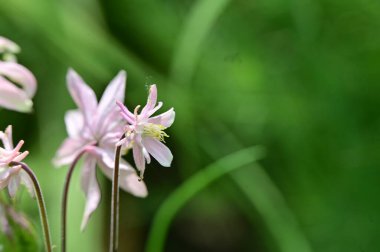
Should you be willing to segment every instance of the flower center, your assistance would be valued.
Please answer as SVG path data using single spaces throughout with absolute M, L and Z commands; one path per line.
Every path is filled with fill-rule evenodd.
M 143 132 L 143 136 L 148 136 L 156 139 L 162 142 L 165 142 L 164 137 L 170 137 L 163 131 L 167 128 L 162 125 L 158 124 L 147 123 L 144 125 Z

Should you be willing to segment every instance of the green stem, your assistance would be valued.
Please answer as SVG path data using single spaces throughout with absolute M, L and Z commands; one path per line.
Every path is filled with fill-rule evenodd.
M 119 171 L 120 173 L 119 166 L 120 160 L 121 146 L 117 146 L 115 156 L 115 165 L 113 174 L 112 189 L 111 215 L 110 239 L 110 252 L 117 252 L 118 250 L 118 231 L 119 209 Z
M 43 196 L 42 191 L 37 178 L 33 171 L 24 163 L 18 162 L 12 162 L 11 165 L 14 166 L 21 166 L 21 167 L 29 176 L 33 183 L 38 203 L 39 210 L 40 212 L 40 216 L 43 229 L 44 236 L 45 246 L 47 252 L 52 252 L 52 249 L 50 232 L 47 215 L 46 207 Z
M 63 192 L 61 210 L 61 252 L 65 252 L 66 250 L 67 224 L 67 214 L 68 196 L 70 183 L 73 172 L 79 160 L 87 150 L 86 149 L 82 151 L 81 151 L 74 160 L 71 164 L 68 172 L 66 176 Z

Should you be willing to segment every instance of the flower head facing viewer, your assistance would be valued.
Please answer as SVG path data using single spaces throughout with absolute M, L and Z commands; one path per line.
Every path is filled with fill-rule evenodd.
M 58 151 L 54 160 L 55 165 L 60 166 L 70 164 L 84 151 L 84 162 L 82 168 L 81 181 L 81 185 L 86 197 L 86 204 L 81 227 L 83 229 L 86 225 L 89 218 L 100 202 L 100 191 L 96 176 L 96 163 L 106 176 L 112 179 L 114 164 L 114 159 L 115 145 L 122 134 L 122 123 L 115 105 L 115 100 L 124 100 L 125 87 L 126 83 L 126 74 L 123 70 L 113 79 L 107 87 L 102 97 L 98 103 L 94 92 L 81 78 L 74 70 L 69 70 L 67 77 L 67 83 L 69 91 L 78 108 L 67 112 L 65 116 L 65 122 L 67 131 L 69 136 L 62 144 Z M 138 197 L 143 197 L 147 196 L 147 190 L 145 184 L 138 181 L 138 177 L 134 168 L 129 165 L 123 158 L 120 163 L 120 187 L 126 191 Z
M 14 54 L 18 53 L 20 49 L 17 44 L 5 38 L 0 36 L 0 107 L 21 112 L 31 112 L 33 104 L 32 99 L 35 94 L 37 86 L 36 80 L 33 74 L 26 68 L 16 62 L 16 58 Z
M 20 165 L 13 165 L 12 162 L 21 162 L 29 153 L 28 151 L 20 152 L 21 147 L 23 146 L 24 142 L 23 140 L 19 141 L 15 148 L 13 145 L 12 134 L 12 126 L 8 126 L 4 132 L 0 130 L 0 139 L 2 143 L 3 147 L 0 147 L 0 189 L 8 188 L 9 195 L 13 198 L 16 194 L 19 187 L 21 183 L 25 185 L 33 198 L 34 194 L 34 189 L 33 184 L 29 177 Z
M 147 103 L 138 115 L 140 105 L 134 109 L 134 113 L 130 112 L 126 106 L 125 107 L 121 101 L 116 101 L 121 110 L 121 116 L 128 122 L 124 129 L 125 133 L 125 137 L 117 143 L 128 149 L 132 148 L 133 152 L 133 155 L 136 166 L 140 172 L 140 178 L 143 179 L 145 168 L 145 161 L 149 164 L 151 160 L 150 155 L 154 157 L 163 167 L 170 167 L 173 157 L 173 156 L 169 148 L 164 144 L 165 142 L 164 138 L 169 136 L 163 131 L 174 123 L 175 113 L 173 107 L 166 112 L 153 117 L 152 116 L 156 111 L 162 107 L 163 103 L 161 102 L 157 103 L 157 89 L 156 85 L 151 85 L 149 91 Z

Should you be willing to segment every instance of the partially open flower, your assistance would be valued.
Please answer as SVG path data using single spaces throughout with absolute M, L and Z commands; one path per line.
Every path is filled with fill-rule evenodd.
M 145 168 L 145 161 L 149 164 L 151 160 L 150 155 L 152 155 L 162 166 L 166 167 L 170 166 L 173 158 L 172 154 L 168 147 L 166 147 L 164 138 L 169 136 L 165 133 L 165 129 L 169 127 L 173 124 L 175 117 L 175 113 L 173 108 L 157 116 L 151 117 L 156 111 L 162 107 L 162 102 L 159 102 L 156 107 L 157 99 L 157 90 L 156 85 L 151 85 L 150 88 L 147 103 L 139 115 L 140 105 L 135 108 L 134 113 L 131 113 L 128 108 L 118 101 L 117 103 L 121 110 L 122 117 L 127 121 L 127 125 L 125 127 L 125 138 L 118 142 L 118 145 L 123 145 L 126 149 L 133 148 L 133 155 L 136 166 L 140 172 L 140 178 L 143 179 Z
M 0 37 L 0 57 L 3 53 L 3 60 L 0 59 L 0 107 L 21 112 L 31 112 L 33 104 L 32 99 L 36 92 L 37 84 L 35 77 L 27 68 L 17 63 L 14 54 L 19 52 L 19 47 L 11 41 L 3 37 Z
M 21 162 L 29 153 L 28 151 L 20 152 L 21 147 L 24 143 L 23 139 L 13 148 L 12 133 L 12 127 L 9 125 L 5 131 L 6 132 L 0 131 L 0 139 L 3 143 L 3 147 L 0 147 L 0 189 L 3 189 L 8 186 L 8 190 L 11 197 L 14 197 L 21 183 L 25 185 L 32 196 L 34 196 L 34 188 L 32 182 L 26 172 L 22 169 L 20 165 L 12 165 L 12 162 Z

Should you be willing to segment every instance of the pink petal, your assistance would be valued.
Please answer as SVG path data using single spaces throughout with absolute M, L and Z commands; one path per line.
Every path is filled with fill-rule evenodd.
M 148 98 L 147 103 L 144 108 L 143 108 L 141 112 L 141 116 L 144 117 L 154 108 L 157 102 L 157 88 L 155 84 L 154 84 L 150 86 Z
M 70 110 L 66 112 L 65 117 L 66 130 L 67 130 L 69 136 L 72 138 L 80 137 L 83 129 L 84 123 L 84 119 L 82 113 L 78 110 Z
M 28 191 L 31 196 L 34 197 L 35 195 L 34 187 L 33 183 L 28 174 L 24 171 L 20 171 L 19 175 L 21 180 L 22 184 L 24 184 Z
M 135 164 L 137 168 L 140 172 L 140 175 L 142 178 L 145 170 L 145 159 L 143 154 L 143 150 L 142 146 L 138 145 L 139 144 L 134 144 L 133 147 L 133 156 L 135 163 Z
M 155 112 L 161 108 L 163 104 L 162 102 L 158 102 L 157 106 L 155 107 L 151 110 L 146 113 L 145 117 L 147 117 L 147 118 L 154 114 Z
M 96 112 L 97 106 L 97 101 L 96 96 L 94 92 L 82 79 L 74 70 L 70 69 L 67 75 L 67 83 L 69 91 L 73 99 L 83 114 L 85 119 L 85 123 L 90 126 L 92 126 L 93 119 Z
M 139 181 L 140 177 L 137 175 L 136 171 L 129 169 L 125 169 L 127 164 L 125 160 L 121 160 L 120 167 L 120 173 L 119 182 L 120 188 L 121 188 L 125 191 L 137 197 L 145 197 L 149 194 L 148 193 L 145 183 L 143 181 Z M 109 166 L 104 166 L 104 164 L 100 163 L 101 170 L 102 170 L 107 177 L 111 180 L 113 179 L 113 168 L 107 167 Z M 130 166 L 129 163 L 128 166 Z
M 120 112 L 122 116 L 128 123 L 133 124 L 135 123 L 135 118 L 134 114 L 130 112 L 126 106 L 121 102 L 120 101 L 116 101 L 116 102 L 120 109 Z
M 37 87 L 37 82 L 34 76 L 28 69 L 21 65 L 17 63 L 13 62 L 1 62 L 0 60 L 0 75 L 2 75 L 6 77 L 10 80 L 20 85 L 23 89 L 29 98 L 33 97 L 36 91 Z
M 4 148 L 7 150 L 9 150 L 13 149 L 12 129 L 12 127 L 10 124 L 5 130 L 4 132 L 0 131 L 0 139 L 2 140 Z
M 110 134 L 112 135 L 117 134 L 116 138 L 120 138 L 122 136 L 123 132 L 123 127 L 125 124 L 122 119 L 119 112 L 116 107 L 114 105 L 113 110 L 109 111 L 107 115 L 104 116 L 101 121 L 98 125 L 96 129 L 96 135 L 103 140 L 105 136 L 105 135 Z
M 99 119 L 102 120 L 102 118 L 108 114 L 113 110 L 115 109 L 115 102 L 118 101 L 124 102 L 125 91 L 126 83 L 126 72 L 124 71 L 120 71 L 117 76 L 113 79 L 107 87 L 103 94 L 103 95 L 99 103 L 98 110 Z
M 119 182 L 122 189 L 128 192 L 137 197 L 146 197 L 148 193 L 145 183 L 142 181 L 140 182 L 135 170 L 131 165 L 121 158 L 120 161 L 120 177 Z M 106 176 L 111 180 L 113 179 L 114 161 L 114 150 L 105 150 L 94 146 L 92 154 L 97 156 L 99 166 Z
M 73 161 L 76 157 L 84 148 L 93 144 L 95 143 L 91 142 L 86 142 L 83 140 L 79 139 L 67 138 L 62 144 L 58 150 L 54 159 L 53 160 L 54 165 L 58 167 L 60 166 L 69 164 L 73 162 Z
M 0 172 L 0 183 L 3 181 L 8 180 L 10 175 L 10 169 L 6 168 L 7 169 L 2 169 Z
M 4 78 L 0 76 L 0 106 L 9 109 L 21 112 L 30 112 L 32 109 L 33 103 L 28 96 L 25 91 L 15 86 L 15 85 Z
M 146 149 L 162 166 L 166 167 L 170 167 L 173 157 L 173 156 L 169 148 L 159 141 L 153 138 L 147 137 L 146 137 L 142 139 L 142 143 L 143 145 Z
M 86 200 L 85 208 L 81 226 L 81 231 L 83 231 L 86 226 L 91 215 L 95 211 L 99 204 L 101 196 L 99 185 L 96 176 L 96 158 L 89 155 L 85 157 L 85 158 L 82 170 L 81 179 L 81 187 L 85 194 Z
M 173 108 L 169 109 L 171 110 L 166 111 L 166 112 L 156 116 L 148 119 L 148 123 L 156 124 L 161 125 L 167 128 L 171 126 L 173 124 L 175 117 L 175 112 Z
M 11 176 L 9 180 L 8 188 L 9 194 L 12 198 L 14 198 L 17 192 L 18 188 L 20 184 L 20 178 L 17 174 L 12 176 Z

